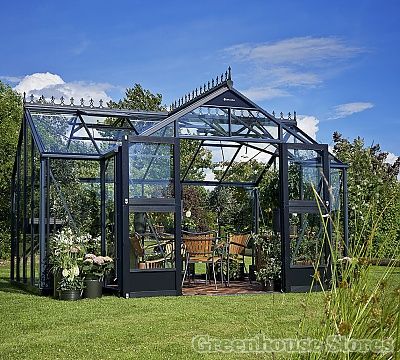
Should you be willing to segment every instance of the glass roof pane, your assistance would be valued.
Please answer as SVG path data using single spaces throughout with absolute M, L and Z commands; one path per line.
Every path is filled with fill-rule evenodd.
M 278 139 L 279 132 L 278 125 L 273 121 L 267 118 L 261 113 L 258 111 L 253 110 L 235 109 L 231 109 L 231 135 L 234 136 L 264 138 Z
M 43 144 L 45 152 L 66 153 L 94 154 L 98 153 L 92 141 L 88 137 L 88 135 L 83 125 L 78 117 L 74 115 L 68 114 L 31 113 L 32 120 Z
M 179 133 L 182 136 L 229 136 L 229 122 L 228 109 L 208 107 L 200 107 L 183 116 L 178 119 Z

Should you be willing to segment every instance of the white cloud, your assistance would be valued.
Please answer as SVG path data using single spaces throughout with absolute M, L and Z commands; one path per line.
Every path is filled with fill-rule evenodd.
M 311 137 L 316 140 L 316 136 L 319 129 L 318 125 L 319 121 L 316 117 L 307 115 L 298 115 L 297 118 L 297 126 Z
M 247 69 L 246 78 L 254 88 L 266 88 L 273 89 L 270 96 L 261 98 L 261 100 L 282 96 L 282 92 L 289 94 L 292 87 L 304 87 L 311 88 L 322 84 L 326 78 L 339 71 L 341 64 L 363 52 L 361 48 L 349 45 L 344 40 L 333 37 L 308 37 L 296 37 L 273 42 L 254 44 L 238 44 L 224 49 L 224 54 L 228 57 L 230 62 L 244 63 Z
M 321 37 L 317 38 L 308 36 L 309 37 L 297 37 L 274 42 L 253 45 L 249 44 L 239 44 L 226 49 L 227 52 L 235 58 L 240 61 L 252 60 L 270 64 L 288 63 L 295 64 L 302 64 L 319 63 L 338 59 L 349 58 L 361 52 L 362 49 L 350 46 L 340 39 L 332 37 Z
M 386 159 L 386 163 L 390 163 L 389 164 L 393 165 L 396 160 L 397 160 L 398 156 L 397 156 L 393 153 L 389 152 L 387 157 Z
M 91 98 L 95 101 L 102 99 L 109 102 L 110 98 L 106 91 L 112 87 L 110 84 L 102 83 L 87 82 L 83 81 L 65 82 L 59 75 L 47 72 L 45 73 L 35 73 L 24 77 L 14 88 L 17 91 L 21 94 L 25 92 L 27 97 L 32 94 L 37 98 L 42 95 L 46 98 L 53 96 L 58 99 L 62 96 L 68 101 L 72 96 L 75 100 L 75 104 L 79 104 L 79 99 L 84 98 L 86 102 Z
M 247 89 L 242 91 L 243 94 L 249 98 L 254 101 L 259 101 L 271 99 L 273 98 L 289 96 L 289 93 L 284 90 L 278 88 L 270 87 L 251 87 Z
M 353 102 L 351 103 L 347 103 L 335 106 L 334 108 L 334 112 L 333 116 L 328 119 L 338 119 L 350 116 L 350 115 L 361 112 L 374 107 L 374 104 L 370 102 Z
M 0 80 L 3 81 L 10 83 L 17 83 L 21 81 L 22 79 L 21 77 L 11 76 L 0 76 Z

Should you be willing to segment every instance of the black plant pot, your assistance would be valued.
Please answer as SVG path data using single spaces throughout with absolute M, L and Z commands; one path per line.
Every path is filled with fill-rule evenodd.
M 85 289 L 84 287 L 83 296 L 84 298 L 93 299 L 102 297 L 102 281 L 98 278 L 91 278 L 87 279 L 87 277 L 84 281 Z
M 263 290 L 269 292 L 273 292 L 274 290 L 274 281 L 272 280 L 266 280 L 265 284 L 264 282 L 263 285 Z
M 82 290 L 60 290 L 59 293 L 59 299 L 62 300 L 71 301 L 75 301 L 81 299 L 82 294 Z

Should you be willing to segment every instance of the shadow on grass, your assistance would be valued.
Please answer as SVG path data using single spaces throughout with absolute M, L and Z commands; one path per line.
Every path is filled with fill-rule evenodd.
M 0 277 L 0 293 L 8 293 L 29 294 L 33 294 L 33 292 L 28 290 L 24 285 L 20 285 L 15 283 L 11 283 L 9 279 L 4 277 Z

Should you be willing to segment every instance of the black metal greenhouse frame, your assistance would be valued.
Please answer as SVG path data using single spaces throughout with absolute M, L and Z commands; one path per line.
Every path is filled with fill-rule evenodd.
M 274 165 L 279 167 L 279 230 L 281 238 L 283 291 L 308 291 L 315 269 L 311 266 L 298 266 L 291 263 L 291 239 L 289 219 L 293 215 L 318 214 L 321 210 L 321 204 L 302 195 L 297 199 L 290 197 L 288 164 L 301 152 L 311 152 L 318 157 L 296 160 L 306 166 L 317 166 L 322 176 L 320 193 L 323 212 L 331 213 L 332 200 L 331 171 L 339 171 L 341 179 L 340 197 L 345 252 L 348 244 L 347 183 L 346 165 L 329 153 L 327 145 L 319 144 L 297 127 L 296 114 L 286 116 L 270 114 L 234 89 L 229 67 L 228 71 L 173 103 L 168 111 L 155 112 L 112 109 L 94 105 L 92 99 L 87 107 L 82 99 L 77 106 L 72 98 L 67 101 L 62 97 L 57 105 L 54 98 L 24 98 L 24 114 L 19 136 L 12 181 L 11 280 L 33 287 L 44 293 L 51 291 L 52 285 L 48 264 L 49 241 L 52 231 L 61 226 L 55 215 L 51 218 L 50 189 L 52 185 L 60 198 L 70 222 L 74 221 L 60 187 L 52 172 L 51 164 L 53 160 L 83 160 L 99 162 L 98 178 L 82 179 L 83 182 L 100 184 L 101 247 L 103 255 L 108 254 L 106 221 L 106 185 L 111 184 L 114 188 L 114 216 L 112 230 L 116 247 L 116 271 L 117 283 L 113 286 L 121 296 L 129 297 L 182 294 L 182 260 L 181 256 L 182 186 L 240 186 L 253 190 L 253 232 L 259 232 L 260 210 L 258 206 L 258 185 L 269 168 Z M 130 266 L 129 216 L 133 212 L 154 212 L 174 214 L 175 267 L 162 269 L 132 270 Z M 208 180 L 189 179 L 188 174 L 201 147 L 233 149 L 233 154 L 220 179 Z M 142 179 L 132 180 L 131 168 L 134 160 L 146 156 L 139 151 L 156 144 L 155 156 L 161 145 L 171 150 L 172 177 L 163 179 L 145 179 L 155 160 L 151 159 Z M 229 181 L 228 171 L 242 149 L 257 151 L 270 158 L 256 180 Z M 199 145 L 187 169 L 180 169 L 180 143 L 187 139 L 197 141 Z M 144 195 L 146 187 L 166 184 L 172 187 L 173 197 L 148 197 Z M 330 279 L 326 265 L 329 261 L 329 246 L 325 243 L 325 258 L 320 267 L 320 272 Z M 58 122 L 69 129 L 69 133 L 61 134 L 51 133 L 52 122 Z M 113 161 L 113 179 L 108 178 L 107 172 L 109 161 Z M 50 136 L 59 136 L 58 141 L 48 142 Z M 140 185 L 142 194 L 131 194 Z M 329 238 L 333 230 L 328 226 Z

